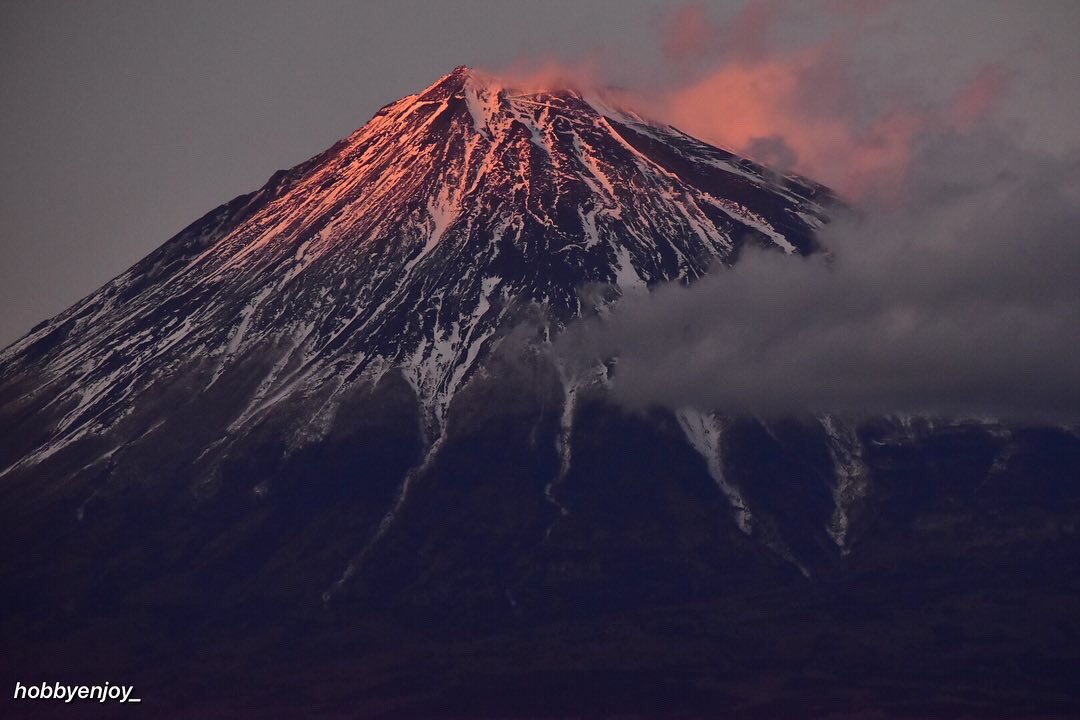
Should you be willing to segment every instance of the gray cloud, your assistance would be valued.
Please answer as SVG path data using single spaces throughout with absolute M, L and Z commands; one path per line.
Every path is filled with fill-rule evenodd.
M 1053 157 L 1019 149 L 1006 135 L 983 129 L 965 137 L 945 132 L 921 140 L 913 157 L 902 204 L 867 207 L 830 225 L 821 236 L 831 253 L 801 260 L 764 251 L 747 253 L 732 267 L 722 267 L 688 288 L 673 286 L 618 301 L 606 322 L 591 320 L 570 328 L 559 341 L 558 351 L 580 363 L 618 355 L 614 394 L 629 405 L 663 404 L 761 413 L 814 412 L 884 413 L 903 412 L 1027 419 L 1080 419 L 1080 156 Z
M 798 154 L 782 136 L 774 134 L 769 136 L 753 138 L 747 148 L 747 153 L 777 172 L 785 174 L 793 170 L 798 160 Z

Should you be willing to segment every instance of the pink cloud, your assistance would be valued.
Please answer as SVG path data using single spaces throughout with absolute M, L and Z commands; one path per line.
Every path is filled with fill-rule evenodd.
M 662 48 L 666 56 L 673 61 L 680 62 L 706 54 L 714 35 L 715 30 L 703 4 L 699 2 L 692 2 L 681 6 L 674 12 L 667 22 L 662 40 Z
M 900 190 L 909 165 L 913 145 L 926 130 L 948 128 L 965 131 L 994 108 L 1005 89 L 1005 75 L 998 66 L 986 66 L 942 108 L 929 108 L 913 99 L 896 98 L 868 116 L 869 104 L 860 98 L 860 89 L 854 83 L 850 56 L 844 50 L 850 39 L 840 31 L 807 48 L 773 49 L 766 43 L 784 5 L 778 0 L 751 0 L 727 26 L 711 28 L 713 41 L 725 44 L 725 50 L 711 68 L 653 98 L 652 113 L 687 132 L 737 153 L 755 155 L 765 163 L 781 161 L 782 166 L 827 184 L 850 198 L 895 196 Z M 852 6 L 857 24 L 882 9 L 882 4 L 868 0 L 841 0 Z M 700 6 L 690 5 L 676 27 L 699 14 Z M 696 38 L 678 47 L 686 49 L 709 46 Z
M 703 2 L 688 2 L 677 9 L 661 27 L 659 42 L 672 71 L 667 84 L 656 88 L 620 91 L 619 99 L 626 104 L 708 142 L 761 161 L 783 172 L 794 171 L 830 186 L 848 198 L 896 199 L 903 187 L 915 143 L 927 132 L 945 129 L 967 131 L 995 108 L 1007 88 L 1006 73 L 997 65 L 986 65 L 947 102 L 935 107 L 916 97 L 870 98 L 856 79 L 852 49 L 865 42 L 872 21 L 890 6 L 887 0 L 829 0 L 821 4 L 822 12 L 833 13 L 832 30 L 807 46 L 776 45 L 780 26 L 798 6 L 788 0 L 750 0 L 725 24 L 714 21 Z M 496 75 L 504 86 L 534 91 L 568 87 L 585 90 L 603 85 L 600 58 L 596 55 L 570 63 L 553 58 L 523 59 Z
M 959 129 L 965 129 L 973 125 L 990 111 L 1000 100 L 1007 88 L 1007 75 L 1001 66 L 994 64 L 983 67 L 967 86 L 955 96 L 947 111 L 946 119 L 949 124 Z
M 550 57 L 543 58 L 521 58 L 508 67 L 494 71 L 483 71 L 502 86 L 528 92 L 539 92 L 569 88 L 581 90 L 598 87 L 601 83 L 597 81 L 600 75 L 599 62 L 594 56 L 576 61 L 565 61 Z
M 783 0 L 749 0 L 730 21 L 724 24 L 716 24 L 703 3 L 697 0 L 682 5 L 673 12 L 664 27 L 661 45 L 667 58 L 681 64 L 708 58 L 743 58 L 757 56 L 764 52 L 767 40 L 783 5 Z

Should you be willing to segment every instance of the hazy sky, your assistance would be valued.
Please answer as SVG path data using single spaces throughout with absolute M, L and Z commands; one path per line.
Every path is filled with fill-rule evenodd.
M 1062 146 L 1074 142 L 1080 117 L 1075 86 L 1080 69 L 1074 46 L 1080 33 L 1080 2 L 891 2 L 884 0 L 822 0 L 819 4 L 764 0 L 768 46 L 750 42 L 766 36 L 742 2 L 689 3 L 637 0 L 362 2 L 147 2 L 26 1 L 0 5 L 0 345 L 6 345 L 42 319 L 55 314 L 117 274 L 212 207 L 259 186 L 273 171 L 299 163 L 364 123 L 380 106 L 427 85 L 459 63 L 498 69 L 525 58 L 554 58 L 592 68 L 603 80 L 651 92 L 659 109 L 708 138 L 761 149 L 845 183 L 843 153 L 876 142 L 896 106 L 921 122 L 939 122 L 1005 77 L 1012 100 L 998 107 L 1004 125 L 1040 145 Z M 779 49 L 817 48 L 812 71 L 827 78 L 817 99 L 767 96 L 751 110 L 792 117 L 758 137 L 741 138 L 717 95 L 744 78 L 781 85 L 769 59 Z M 820 138 L 834 138 L 838 122 L 855 140 L 830 155 L 831 166 L 810 146 Z M 711 70 L 733 60 L 759 73 L 734 77 Z M 749 25 L 729 28 L 742 11 Z

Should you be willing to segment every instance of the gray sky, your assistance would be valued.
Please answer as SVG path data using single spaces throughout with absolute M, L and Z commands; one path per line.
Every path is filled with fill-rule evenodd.
M 804 48 L 828 48 L 818 59 L 823 80 L 817 99 L 770 98 L 765 107 L 775 114 L 804 114 L 817 133 L 777 146 L 789 125 L 763 129 L 755 147 L 779 147 L 838 184 L 846 177 L 811 157 L 805 144 L 829 134 L 835 123 L 860 130 L 851 147 L 864 149 L 895 108 L 935 123 L 988 63 L 1005 69 L 1010 97 L 994 107 L 1000 125 L 1032 146 L 1077 148 L 1080 2 L 893 2 L 873 0 L 823 0 L 818 3 L 759 0 L 771 16 L 767 34 L 730 26 L 744 2 L 688 3 L 639 0 L 360 2 L 108 2 L 25 1 L 0 4 L 0 345 L 7 345 L 37 322 L 60 311 L 126 268 L 204 212 L 259 185 L 275 170 L 301 162 L 364 123 L 381 105 L 422 88 L 459 63 L 498 69 L 525 58 L 552 58 L 591 65 L 602 80 L 638 89 L 653 98 L 656 108 L 713 141 L 742 142 L 721 124 L 728 115 L 710 100 L 711 115 L 699 122 L 692 116 L 702 83 L 722 63 L 759 63 Z M 690 41 L 674 22 L 680 12 L 690 19 Z

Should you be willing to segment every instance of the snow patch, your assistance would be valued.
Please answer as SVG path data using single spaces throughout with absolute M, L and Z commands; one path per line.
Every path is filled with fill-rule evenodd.
M 736 524 L 743 533 L 750 535 L 753 530 L 753 518 L 747 502 L 738 487 L 729 481 L 725 476 L 721 454 L 721 441 L 723 433 L 723 423 L 717 415 L 689 408 L 679 409 L 676 415 L 678 421 L 691 445 L 705 460 L 710 475 L 729 503 L 733 511 Z
M 847 543 L 851 509 L 867 494 L 869 487 L 869 471 L 863 459 L 862 446 L 854 429 L 831 415 L 824 415 L 819 420 L 829 440 L 828 447 L 833 463 L 835 475 L 835 483 L 832 489 L 834 501 L 834 511 L 827 531 L 843 555 L 850 554 L 850 548 Z

